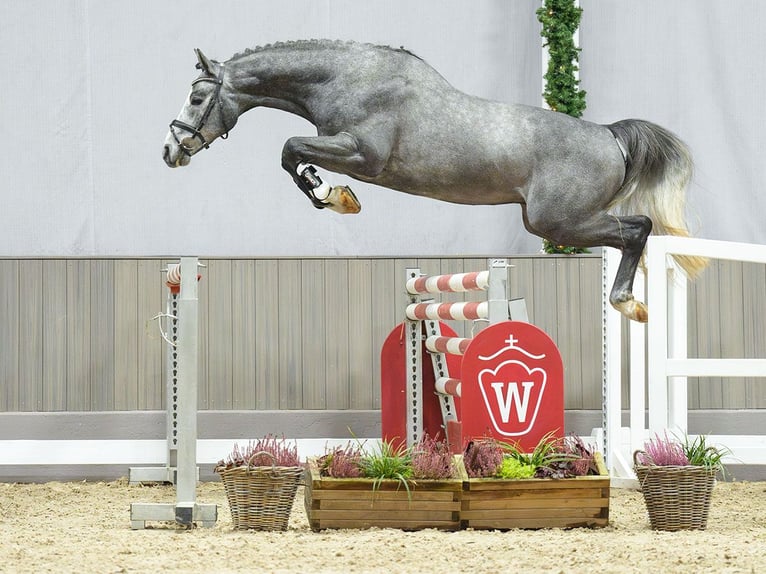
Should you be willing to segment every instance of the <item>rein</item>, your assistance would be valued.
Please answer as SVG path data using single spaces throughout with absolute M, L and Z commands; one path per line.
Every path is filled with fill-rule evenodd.
M 198 78 L 192 82 L 192 86 L 201 82 L 213 82 L 216 84 L 214 93 L 196 127 L 176 119 L 170 123 L 170 131 L 179 147 L 187 156 L 191 157 L 202 149 L 208 149 L 211 142 L 207 141 L 201 131 L 217 102 L 221 117 L 221 121 L 226 129 L 224 134 L 219 137 L 226 139 L 229 134 L 229 129 L 226 125 L 224 118 L 223 105 L 220 97 L 220 93 L 223 82 L 224 69 L 224 65 L 221 63 L 217 77 L 204 77 Z M 199 139 L 201 145 L 195 149 L 183 143 L 176 132 L 176 128 L 183 130 L 191 134 L 193 138 Z

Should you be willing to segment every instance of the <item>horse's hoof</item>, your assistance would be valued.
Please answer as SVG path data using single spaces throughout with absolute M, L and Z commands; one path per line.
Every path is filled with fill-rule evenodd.
M 633 320 L 643 323 L 648 323 L 648 308 L 644 303 L 636 301 Z
M 648 307 L 643 303 L 632 298 L 626 301 L 613 304 L 614 308 L 629 319 L 635 321 L 643 323 L 648 322 Z
M 342 214 L 355 214 L 361 212 L 361 205 L 352 190 L 347 186 L 336 186 L 331 189 L 330 193 L 325 201 L 327 208 Z

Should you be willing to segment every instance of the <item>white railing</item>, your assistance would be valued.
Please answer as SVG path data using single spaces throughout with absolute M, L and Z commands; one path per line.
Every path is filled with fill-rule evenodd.
M 605 300 L 604 323 L 604 380 L 603 405 L 605 453 L 610 472 L 616 477 L 633 478 L 631 453 L 642 446 L 647 437 L 666 429 L 679 435 L 688 431 L 687 402 L 687 376 L 713 377 L 724 376 L 747 377 L 766 377 L 766 359 L 687 358 L 687 279 L 673 261 L 672 255 L 685 255 L 766 264 L 766 246 L 751 244 L 667 236 L 653 236 L 648 239 L 646 256 L 647 278 L 641 272 L 636 277 L 634 292 L 637 299 L 643 299 L 645 282 L 650 318 L 648 326 L 630 322 L 630 417 L 629 428 L 621 425 L 621 314 L 610 308 L 607 299 L 621 255 L 614 249 L 604 249 L 604 294 Z M 710 439 L 728 447 L 733 452 L 728 462 L 766 464 L 766 435 L 718 435 Z M 648 409 L 648 425 L 645 419 Z

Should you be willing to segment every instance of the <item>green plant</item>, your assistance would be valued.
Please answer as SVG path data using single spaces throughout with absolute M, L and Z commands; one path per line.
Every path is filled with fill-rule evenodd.
M 530 478 L 534 476 L 536 471 L 536 467 L 522 462 L 518 459 L 512 456 L 506 456 L 497 469 L 495 474 L 498 478 L 509 479 Z
M 410 491 L 408 482 L 412 477 L 411 459 L 409 450 L 403 445 L 398 447 L 394 446 L 393 442 L 381 441 L 373 451 L 362 456 L 360 466 L 365 477 L 373 479 L 373 490 L 377 490 L 384 480 L 397 480 L 407 491 L 409 497 Z
M 555 459 L 559 457 L 557 450 L 558 439 L 552 431 L 545 434 L 535 446 L 532 452 L 528 453 L 523 452 L 517 444 L 510 445 L 506 445 L 506 450 L 508 455 L 518 459 L 522 463 L 538 468 L 545 466 Z
M 363 455 L 360 461 L 360 465 L 363 471 L 364 476 L 371 478 L 388 479 L 410 478 L 412 474 L 410 453 L 408 449 L 402 446 L 396 447 L 391 442 L 381 441 L 373 451 Z
M 593 475 L 599 474 L 593 450 L 586 445 L 580 437 L 573 435 L 553 440 L 552 448 L 546 454 L 547 461 L 538 467 L 535 476 L 539 478 L 569 478 L 578 476 Z
M 710 469 L 719 470 L 725 474 L 725 469 L 722 461 L 724 457 L 732 453 L 727 447 L 717 447 L 707 443 L 707 439 L 705 435 L 699 435 L 691 441 L 689 436 L 685 435 L 682 447 L 685 454 L 691 465 L 698 466 L 703 466 Z
M 557 245 L 547 239 L 543 239 L 543 251 L 548 254 L 561 254 L 570 255 L 575 254 L 590 253 L 590 249 L 561 245 Z
M 552 431 L 542 437 L 531 452 L 523 452 L 517 444 L 507 445 L 506 450 L 507 456 L 516 459 L 521 463 L 535 469 L 534 476 L 538 478 L 567 478 L 579 474 L 573 471 L 573 466 L 581 457 L 567 447 L 567 440 L 556 436 Z

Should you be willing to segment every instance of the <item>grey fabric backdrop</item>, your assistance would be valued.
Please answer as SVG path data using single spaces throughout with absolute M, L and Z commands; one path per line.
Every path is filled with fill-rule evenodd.
M 763 137 L 766 121 L 760 107 L 766 87 L 766 44 L 762 35 L 766 22 L 766 3 L 755 0 L 674 0 L 616 1 L 582 0 L 585 16 L 581 28 L 582 58 L 582 85 L 588 92 L 586 118 L 601 123 L 625 117 L 643 117 L 675 130 L 692 148 L 696 164 L 696 176 L 690 191 L 690 217 L 697 235 L 707 238 L 766 244 L 766 196 L 763 156 Z
M 228 141 L 216 143 L 185 168 L 170 171 L 161 160 L 161 146 L 170 120 L 176 115 L 195 76 L 193 48 L 200 47 L 211 57 L 223 60 L 244 48 L 279 40 L 316 37 L 352 39 L 406 47 L 424 57 L 458 88 L 489 98 L 538 105 L 541 91 L 539 25 L 533 12 L 540 3 L 530 0 L 429 1 L 391 0 L 329 0 L 204 2 L 197 0 L 153 2 L 7 0 L 0 5 L 0 44 L 5 82 L 0 105 L 0 224 L 0 256 L 136 255 L 271 256 L 514 254 L 538 251 L 541 242 L 523 231 L 517 206 L 463 207 L 418 199 L 334 176 L 333 183 L 352 183 L 364 207 L 357 217 L 315 211 L 282 170 L 278 162 L 283 141 L 292 135 L 311 135 L 314 127 L 295 117 L 269 110 L 253 110 L 241 120 Z M 581 0 L 585 13 L 581 30 L 583 87 L 588 91 L 587 119 L 605 123 L 626 117 L 644 117 L 673 129 L 691 145 L 699 165 L 690 204 L 700 236 L 764 243 L 760 141 L 764 119 L 757 109 L 764 86 L 764 45 L 759 33 L 766 17 L 766 4 L 757 1 L 691 0 L 609 1 Z

